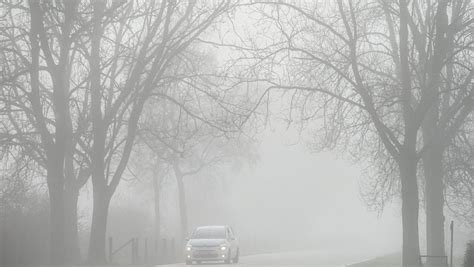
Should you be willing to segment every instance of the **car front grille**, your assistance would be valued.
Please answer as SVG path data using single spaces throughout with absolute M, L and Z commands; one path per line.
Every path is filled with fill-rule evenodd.
M 195 251 L 194 254 L 193 254 L 195 258 L 215 258 L 219 256 L 218 252 L 215 250 L 199 250 Z
M 201 259 L 210 258 L 218 258 L 219 256 L 220 247 L 212 246 L 214 247 L 206 247 L 202 246 L 200 247 L 195 247 L 193 248 L 194 250 L 193 254 L 194 258 L 203 258 Z

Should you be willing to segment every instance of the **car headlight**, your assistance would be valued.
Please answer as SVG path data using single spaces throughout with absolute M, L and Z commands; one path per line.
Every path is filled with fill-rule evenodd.
M 186 249 L 186 251 L 191 251 L 192 249 L 192 247 L 191 246 L 187 246 Z
M 220 249 L 223 251 L 224 251 L 228 248 L 226 246 L 222 246 Z

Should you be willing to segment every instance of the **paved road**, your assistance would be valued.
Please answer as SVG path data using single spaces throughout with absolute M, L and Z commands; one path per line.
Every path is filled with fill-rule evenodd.
M 360 253 L 342 253 L 323 251 L 305 251 L 301 252 L 291 252 L 254 255 L 250 256 L 241 257 L 239 264 L 226 265 L 221 263 L 205 263 L 201 265 L 193 265 L 201 267 L 205 266 L 218 267 L 257 266 L 261 267 L 280 266 L 296 266 L 303 267 L 307 266 L 316 267 L 340 267 L 356 262 L 367 260 L 369 257 Z M 183 264 L 175 264 L 171 265 L 162 265 L 167 267 L 178 266 L 186 266 Z

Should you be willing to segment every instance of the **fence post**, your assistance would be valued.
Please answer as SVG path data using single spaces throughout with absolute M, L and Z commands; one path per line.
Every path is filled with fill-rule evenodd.
M 135 263 L 134 262 L 134 239 L 131 239 L 131 264 Z
M 173 261 L 174 261 L 176 257 L 175 250 L 175 239 L 173 238 L 172 237 L 170 246 L 171 250 L 171 257 Z
M 131 241 L 131 263 L 134 264 L 136 263 L 136 243 L 135 245 L 136 241 L 135 238 L 132 238 Z
M 112 237 L 109 237 L 109 263 L 112 263 L 113 261 L 113 241 Z
M 168 259 L 167 243 L 167 241 L 164 237 L 162 240 L 163 241 L 162 252 L 162 259 L 165 261 L 169 260 Z
M 147 263 L 148 263 L 148 238 L 145 238 L 144 243 L 145 241 L 144 246 L 144 262 Z
M 454 221 L 451 221 L 450 226 L 451 239 L 450 248 L 450 267 L 453 267 L 453 242 L 454 226 Z
M 140 260 L 139 247 L 139 239 L 137 236 L 135 240 L 136 240 L 135 244 L 136 242 L 136 263 L 138 264 Z
M 153 259 L 155 262 L 156 265 L 158 262 L 159 255 L 158 254 L 159 250 L 158 249 L 158 242 L 159 242 L 158 238 L 155 238 L 154 241 L 154 248 Z

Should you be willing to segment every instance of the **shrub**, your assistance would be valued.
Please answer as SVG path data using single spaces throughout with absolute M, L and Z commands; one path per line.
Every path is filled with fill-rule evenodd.
M 465 254 L 463 267 L 474 267 L 474 240 L 471 240 L 471 241 L 467 243 L 466 250 Z

